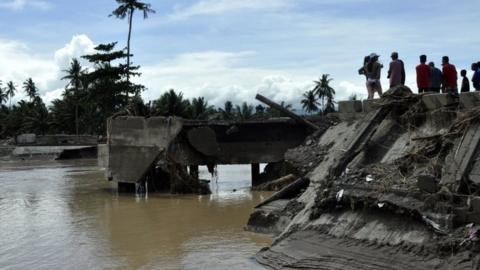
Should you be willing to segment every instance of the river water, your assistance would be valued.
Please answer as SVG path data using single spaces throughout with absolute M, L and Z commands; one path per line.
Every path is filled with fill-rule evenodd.
M 244 227 L 254 206 L 267 197 L 267 193 L 249 192 L 249 166 L 224 166 L 219 169 L 218 182 L 211 182 L 213 195 L 201 196 L 177 196 L 150 194 L 146 197 L 120 194 L 103 177 L 103 171 L 96 167 L 94 160 L 86 161 L 52 162 L 5 162 L 0 164 L 0 269 L 232 269 L 263 269 L 252 258 L 257 251 L 271 242 L 270 237 L 244 231 Z M 202 171 L 201 176 L 208 179 L 206 172 Z

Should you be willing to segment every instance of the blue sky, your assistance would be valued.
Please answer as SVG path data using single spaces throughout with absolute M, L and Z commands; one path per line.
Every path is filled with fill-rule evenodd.
M 170 88 L 178 89 L 188 97 L 205 96 L 211 104 L 220 105 L 226 100 L 254 102 L 255 93 L 261 93 L 278 101 L 284 100 L 298 107 L 301 96 L 322 73 L 329 73 L 333 78 L 338 100 L 346 99 L 353 93 L 366 98 L 364 79 L 356 73 L 365 55 L 375 52 L 381 55 L 381 61 L 387 66 L 391 51 L 398 51 L 407 68 L 407 84 L 415 89 L 414 68 L 418 61 L 418 55 L 425 53 L 438 64 L 442 55 L 449 55 L 458 70 L 469 67 L 473 61 L 480 61 L 480 36 L 477 29 L 480 0 L 457 1 L 437 0 L 412 1 L 360 0 L 176 0 L 149 0 L 156 12 L 146 21 L 139 16 L 135 18 L 132 45 L 134 63 L 142 66 L 143 76 L 138 80 L 149 88 L 143 95 L 146 100 L 154 99 Z M 65 83 L 59 80 L 70 59 L 90 52 L 95 44 L 116 41 L 123 47 L 126 41 L 127 23 L 107 16 L 117 6 L 114 0 L 0 0 L 0 59 L 0 80 L 13 80 L 19 84 L 29 76 L 38 82 L 43 96 L 47 102 L 59 96 Z M 387 85 L 385 67 L 382 76 L 384 89 Z

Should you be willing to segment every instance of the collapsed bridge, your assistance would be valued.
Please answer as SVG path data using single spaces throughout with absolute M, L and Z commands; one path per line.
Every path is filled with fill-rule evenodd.
M 230 121 L 217 120 L 213 121 L 204 121 L 190 120 L 174 117 L 154 117 L 150 118 L 123 116 L 108 120 L 108 143 L 100 149 L 100 158 L 107 169 L 106 174 L 108 179 L 120 183 L 139 183 L 149 172 L 154 165 L 163 163 L 168 159 L 183 167 L 189 167 L 191 174 L 198 174 L 198 166 L 202 165 L 213 166 L 223 164 L 252 164 L 252 186 L 258 185 L 260 170 L 259 163 L 273 163 L 283 161 L 285 152 L 289 149 L 300 145 L 312 131 L 309 127 L 299 123 L 289 118 L 281 118 L 264 120 Z

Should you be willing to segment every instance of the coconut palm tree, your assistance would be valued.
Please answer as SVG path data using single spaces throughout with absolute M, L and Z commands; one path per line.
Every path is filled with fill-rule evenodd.
M 318 102 L 314 91 L 312 90 L 308 91 L 303 94 L 304 99 L 301 100 L 302 107 L 306 112 L 310 114 L 310 113 L 318 111 L 319 108 L 318 107 L 319 103 Z
M 330 74 L 323 74 L 320 79 L 319 81 L 314 81 L 315 85 L 315 86 L 313 90 L 314 92 L 318 97 L 321 101 L 322 109 L 322 113 L 324 113 L 326 107 L 325 106 L 325 99 L 332 99 L 332 101 L 335 94 L 335 90 L 329 85 L 332 80 L 333 82 L 333 79 L 329 78 Z
M 35 84 L 32 78 L 28 78 L 23 84 L 23 88 L 26 94 L 30 99 L 32 101 L 38 94 L 38 89 Z
M 129 79 L 130 65 L 130 55 L 131 47 L 130 47 L 133 19 L 134 12 L 137 10 L 144 13 L 143 14 L 144 19 L 148 18 L 148 13 L 155 13 L 155 10 L 152 9 L 150 4 L 138 1 L 139 0 L 115 0 L 119 5 L 109 16 L 114 16 L 118 18 L 124 20 L 122 19 L 128 18 L 129 28 L 128 32 L 127 47 L 127 84 L 129 87 L 130 77 Z M 128 89 L 127 91 L 127 100 L 128 98 Z
M 0 106 L 4 103 L 2 102 L 6 102 L 7 98 L 7 95 L 5 90 L 2 86 L 2 81 L 0 81 Z
M 206 119 L 215 112 L 215 109 L 211 106 L 208 105 L 208 102 L 206 102 L 204 97 L 201 97 L 197 98 L 193 98 L 192 102 L 191 103 L 191 108 L 192 118 L 195 119 L 205 120 Z
M 82 67 L 78 60 L 74 58 L 71 63 L 69 69 L 63 70 L 67 75 L 61 78 L 63 80 L 69 80 L 65 88 L 65 95 L 71 94 L 74 98 L 75 106 L 75 119 L 76 135 L 80 134 L 79 133 L 79 120 L 78 116 L 79 98 L 80 92 L 82 88 L 82 83 L 85 72 Z
M 176 93 L 172 88 L 171 90 L 163 94 L 158 100 L 154 101 L 154 105 L 155 115 L 170 116 L 177 116 L 185 118 L 189 118 L 190 114 L 190 102 L 183 98 L 183 92 Z
M 253 118 L 254 115 L 253 112 L 254 109 L 253 106 L 248 104 L 247 102 L 243 102 L 241 106 L 237 105 L 235 110 L 236 112 L 237 118 L 240 120 L 247 120 Z
M 13 97 L 14 97 L 17 90 L 15 85 L 12 80 L 7 83 L 6 92 L 7 97 L 8 95 L 9 101 L 9 106 L 11 110 L 11 102 Z
M 233 103 L 230 101 L 226 101 L 224 105 L 224 108 L 219 108 L 219 111 L 222 119 L 225 120 L 231 120 L 235 118 L 235 113 Z

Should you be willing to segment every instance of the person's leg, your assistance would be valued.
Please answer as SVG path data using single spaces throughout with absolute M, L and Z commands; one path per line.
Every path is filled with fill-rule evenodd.
M 382 88 L 380 81 L 378 81 L 375 83 L 376 90 L 378 93 L 380 99 L 383 93 Z M 372 97 L 373 99 L 373 96 Z
M 373 88 L 371 83 L 367 82 L 366 85 L 368 96 L 367 98 L 368 100 L 373 99 Z

